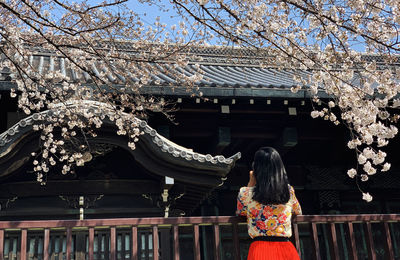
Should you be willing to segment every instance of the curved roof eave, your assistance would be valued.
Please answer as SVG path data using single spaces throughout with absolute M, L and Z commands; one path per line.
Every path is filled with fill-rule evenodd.
M 218 186 L 240 157 L 240 152 L 228 158 L 221 155 L 216 156 L 200 154 L 172 142 L 159 134 L 144 121 L 132 116 L 132 119 L 143 133 L 140 137 L 134 150 L 130 149 L 127 144 L 128 140 L 125 136 L 119 136 L 107 126 L 112 126 L 114 123 L 108 120 L 103 120 L 103 126 L 98 133 L 99 136 L 90 140 L 92 142 L 102 142 L 116 145 L 130 151 L 138 163 L 151 172 L 158 175 L 174 177 L 178 180 L 185 182 L 197 183 L 206 186 Z M 86 101 L 78 103 L 71 103 L 66 106 L 65 105 L 55 106 L 53 109 L 34 114 L 21 120 L 6 131 L 0 134 L 0 178 L 11 173 L 23 165 L 29 158 L 30 154 L 38 144 L 39 137 L 36 131 L 33 130 L 33 125 L 52 113 L 60 113 L 67 108 L 76 107 L 98 111 L 105 114 L 112 113 L 112 109 L 107 109 L 107 105 L 99 102 L 91 101 Z

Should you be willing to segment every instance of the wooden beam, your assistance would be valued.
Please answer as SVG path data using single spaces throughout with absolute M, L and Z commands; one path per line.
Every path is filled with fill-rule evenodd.
M 27 208 L 16 210 L 9 210 L 0 212 L 0 217 L 14 217 L 35 216 L 71 216 L 75 218 L 79 218 L 79 209 L 59 209 L 61 208 L 53 209 L 38 209 L 33 207 L 31 208 Z M 105 208 L 89 209 L 85 209 L 85 215 L 90 215 L 94 214 L 99 215 L 109 215 L 113 216 L 117 212 L 122 215 L 132 215 L 145 217 L 154 216 L 161 216 L 163 212 L 162 209 L 153 207 L 154 208 L 128 208 L 116 207 L 114 208 Z
M 36 195 L 43 196 L 76 195 L 76 194 L 83 195 L 103 194 L 114 195 L 120 194 L 129 195 L 134 195 L 146 193 L 160 193 L 160 186 L 159 182 L 147 180 L 86 180 L 82 181 L 78 180 L 67 180 L 63 181 L 48 181 L 46 186 L 41 185 L 37 182 L 28 182 L 4 183 L 0 185 L 0 197 L 6 198 L 12 195 L 20 197 L 31 197 Z

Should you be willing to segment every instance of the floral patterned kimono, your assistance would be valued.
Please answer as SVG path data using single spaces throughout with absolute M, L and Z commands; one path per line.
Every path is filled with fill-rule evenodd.
M 266 236 L 277 237 L 286 237 L 288 238 L 292 236 L 291 223 L 292 214 L 298 215 L 302 214 L 300 205 L 295 195 L 294 189 L 290 185 L 290 200 L 285 204 L 276 204 L 264 205 L 252 199 L 254 187 L 242 187 L 239 192 L 237 202 L 237 215 L 247 216 L 248 233 L 251 238 Z M 257 260 L 272 259 L 276 260 L 283 259 L 300 259 L 296 251 L 296 250 L 291 242 L 278 242 L 256 241 L 251 244 L 249 252 L 248 260 Z

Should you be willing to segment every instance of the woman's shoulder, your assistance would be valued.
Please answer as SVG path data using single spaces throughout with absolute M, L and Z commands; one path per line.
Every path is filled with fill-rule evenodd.
M 254 187 L 250 187 L 244 186 L 246 187 L 241 187 L 239 191 L 239 196 L 246 197 L 248 197 L 250 193 L 252 193 L 254 189 Z
M 241 194 L 243 192 L 248 192 L 253 191 L 254 187 L 243 186 L 245 187 L 241 187 L 240 190 Z

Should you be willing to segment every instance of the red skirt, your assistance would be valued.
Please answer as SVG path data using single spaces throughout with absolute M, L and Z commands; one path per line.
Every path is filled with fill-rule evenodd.
M 251 243 L 249 251 L 247 260 L 301 260 L 295 248 L 291 242 L 281 242 L 259 241 L 255 241 Z

